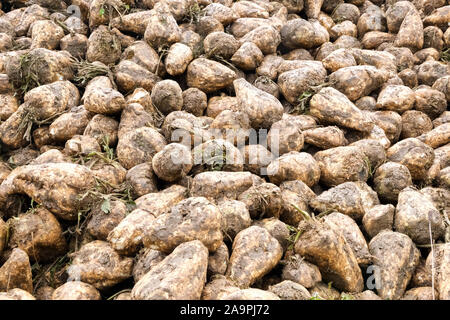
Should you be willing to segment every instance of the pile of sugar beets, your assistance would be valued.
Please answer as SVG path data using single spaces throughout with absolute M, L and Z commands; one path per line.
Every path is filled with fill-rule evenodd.
M 450 299 L 450 65 L 450 4 L 448 0 L 251 0 L 7 0 L 0 3 L 0 299 L 118 299 L 286 299 L 303 300 Z

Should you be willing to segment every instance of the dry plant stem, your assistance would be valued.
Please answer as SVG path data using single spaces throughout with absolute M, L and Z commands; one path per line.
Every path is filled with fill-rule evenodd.
M 433 240 L 432 236 L 431 221 L 431 217 L 429 213 L 428 217 L 429 233 L 430 238 L 431 254 L 431 258 L 432 264 L 431 268 L 432 274 L 431 278 L 432 282 L 432 296 L 434 301 L 435 299 L 435 262 Z

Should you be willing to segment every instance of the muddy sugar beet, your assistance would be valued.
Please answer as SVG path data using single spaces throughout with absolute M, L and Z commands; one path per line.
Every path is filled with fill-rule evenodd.
M 216 300 L 309 300 L 450 299 L 450 115 L 448 108 L 450 93 L 450 6 L 448 1 L 316 0 L 169 0 L 147 1 L 119 0 L 4 0 L 0 6 L 0 300 L 150 300 L 157 299 Z

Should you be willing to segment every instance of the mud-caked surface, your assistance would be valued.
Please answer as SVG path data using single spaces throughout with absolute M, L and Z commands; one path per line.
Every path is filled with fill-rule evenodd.
M 79 251 L 75 253 L 70 268 L 69 266 L 68 274 L 71 279 L 85 282 L 92 285 L 98 289 L 102 289 L 110 287 L 130 277 L 132 272 L 133 262 L 131 258 L 119 256 L 116 251 L 112 248 L 108 242 L 96 240 L 81 247 Z
M 7 291 L 13 288 L 18 288 L 26 291 L 32 294 L 33 290 L 32 275 L 30 262 L 26 252 L 20 249 L 16 248 L 12 252 L 9 258 L 3 265 L 0 269 L 0 291 Z
M 384 299 L 400 299 L 403 295 L 415 269 L 419 261 L 419 251 L 409 237 L 400 233 L 386 230 L 381 232 L 370 241 L 369 246 L 370 253 L 374 256 L 375 262 L 375 266 L 379 268 L 378 272 L 378 286 L 377 292 L 380 297 Z
M 201 197 L 193 197 L 181 201 L 168 212 L 161 215 L 154 220 L 144 234 L 143 242 L 144 246 L 159 250 L 168 253 L 182 243 L 194 240 L 199 240 L 212 252 L 216 251 L 222 242 L 223 237 L 221 229 L 221 218 L 219 209 L 205 198 Z
M 101 298 L 99 291 L 93 286 L 89 284 L 79 281 L 70 281 L 59 287 L 53 292 L 51 300 L 100 300 Z
M 133 288 L 132 293 L 133 299 L 154 300 L 165 300 L 182 299 L 180 298 L 191 300 L 200 298 L 206 279 L 208 260 L 208 250 L 200 241 L 194 240 L 180 245 L 160 263 L 137 282 Z
M 344 236 L 326 223 L 305 221 L 300 224 L 302 232 L 295 246 L 295 252 L 319 267 L 322 276 L 325 281 L 332 281 L 334 286 L 339 289 L 354 292 L 358 292 L 362 291 L 364 285 L 361 271 L 358 265 L 356 257 L 351 247 L 346 241 Z
M 8 220 L 10 229 L 9 230 L 10 236 L 8 245 L 12 248 L 19 248 L 26 252 L 32 261 L 39 262 L 47 262 L 51 261 L 56 257 L 63 254 L 66 250 L 66 241 L 62 233 L 62 229 L 60 224 L 53 214 L 43 208 L 38 208 L 33 211 Z
M 226 275 L 240 287 L 249 287 L 259 278 L 266 274 L 276 266 L 281 258 L 283 252 L 280 244 L 268 231 L 260 227 L 252 226 L 240 232 L 234 240 L 230 261 Z

